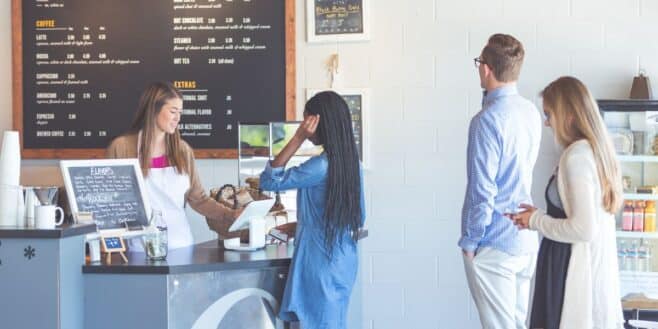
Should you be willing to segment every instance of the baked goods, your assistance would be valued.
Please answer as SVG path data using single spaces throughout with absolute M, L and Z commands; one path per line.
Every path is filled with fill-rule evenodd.
M 615 129 L 610 129 L 610 136 L 612 140 L 616 153 L 621 154 L 626 154 L 624 155 L 632 154 L 633 148 L 633 135 L 631 131 L 627 129 L 622 129 L 619 128 Z
M 252 177 L 248 177 L 245 179 L 245 183 L 248 184 L 251 189 L 258 190 L 259 188 L 259 180 L 260 180 L 258 176 L 254 176 Z

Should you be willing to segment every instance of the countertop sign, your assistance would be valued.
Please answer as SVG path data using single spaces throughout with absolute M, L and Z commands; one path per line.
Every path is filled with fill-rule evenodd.
M 102 230 L 123 228 L 127 225 L 131 227 L 138 227 L 149 224 L 142 197 L 133 164 L 108 165 L 81 167 L 68 167 L 67 169 L 78 211 L 92 213 L 98 229 Z
M 14 74 L 23 83 L 14 83 L 18 99 L 14 105 L 15 126 L 23 132 L 24 157 L 86 158 L 102 156 L 111 139 L 127 131 L 135 114 L 140 93 L 152 81 L 171 81 L 183 92 L 184 108 L 179 128 L 182 136 L 197 150 L 208 150 L 196 156 L 232 156 L 237 145 L 237 121 L 281 121 L 294 117 L 294 65 L 294 31 L 290 42 L 290 23 L 294 27 L 294 2 L 290 0 L 255 1 L 251 0 L 218 1 L 204 0 L 59 0 L 25 1 L 13 0 L 15 57 Z

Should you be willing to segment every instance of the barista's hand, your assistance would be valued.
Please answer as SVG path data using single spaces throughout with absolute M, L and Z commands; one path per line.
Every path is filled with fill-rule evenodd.
M 314 135 L 317 129 L 319 123 L 320 117 L 319 115 L 308 115 L 300 125 L 297 129 L 296 134 L 300 139 L 305 140 Z
M 240 207 L 242 208 L 234 209 L 232 212 L 231 217 L 232 215 L 231 222 L 232 222 L 236 220 L 241 214 L 244 211 L 245 207 Z

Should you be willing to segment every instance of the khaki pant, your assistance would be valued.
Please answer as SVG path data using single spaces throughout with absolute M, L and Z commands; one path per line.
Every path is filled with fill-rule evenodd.
M 486 247 L 480 249 L 472 261 L 464 256 L 465 270 L 470 291 L 477 307 L 482 327 L 486 329 L 526 329 L 526 324 L 529 302 L 530 283 L 535 269 L 536 253 L 518 256 L 513 256 L 495 249 Z

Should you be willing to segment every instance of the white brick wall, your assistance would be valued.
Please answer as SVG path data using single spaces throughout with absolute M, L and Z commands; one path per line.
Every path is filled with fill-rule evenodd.
M 627 97 L 633 77 L 641 66 L 654 81 L 654 94 L 658 89 L 658 65 L 654 59 L 658 53 L 658 43 L 652 41 L 658 33 L 658 5 L 652 0 L 464 0 L 460 1 L 436 0 L 409 1 L 373 0 L 372 5 L 372 41 L 338 45 L 344 87 L 371 87 L 371 169 L 367 173 L 367 191 L 370 197 L 368 224 L 372 234 L 363 244 L 363 255 L 361 264 L 363 328 L 478 328 L 478 321 L 464 278 L 462 261 L 456 242 L 460 233 L 459 217 L 465 186 L 465 152 L 468 121 L 479 110 L 481 96 L 477 74 L 472 64 L 489 35 L 498 32 L 510 33 L 525 43 L 527 56 L 519 87 L 523 95 L 539 103 L 538 92 L 550 81 L 562 75 L 576 75 L 589 85 L 596 97 Z M 550 131 L 545 130 L 533 188 L 537 203 L 543 206 L 542 196 L 546 181 L 557 159 Z M 309 62 L 321 62 L 331 54 L 331 44 L 304 44 L 297 62 L 305 62 L 306 79 L 322 85 L 322 72 L 311 78 L 320 67 L 309 70 Z M 298 20 L 298 31 L 304 31 L 304 18 Z M 361 63 L 368 61 L 367 73 Z
M 337 52 L 340 56 L 340 71 L 344 87 L 370 87 L 371 165 L 366 182 L 369 237 L 362 244 L 360 299 L 353 300 L 353 308 L 364 329 L 407 328 L 478 328 L 478 320 L 465 282 L 461 258 L 456 242 L 460 233 L 459 215 L 464 192 L 466 135 L 470 117 L 479 110 L 481 96 L 477 74 L 472 64 L 490 33 L 502 32 L 513 34 L 526 44 L 527 56 L 519 87 L 523 95 L 537 102 L 537 93 L 551 80 L 566 74 L 576 75 L 588 84 L 596 97 L 627 97 L 633 77 L 641 66 L 653 81 L 654 95 L 658 95 L 658 44 L 654 41 L 658 33 L 658 2 L 651 0 L 418 0 L 411 1 L 372 0 L 372 38 L 369 42 L 312 44 L 305 43 L 305 0 L 297 0 L 297 106 L 300 113 L 306 96 L 305 88 L 326 88 L 330 84 L 324 67 L 329 55 Z M 533 188 L 537 203 L 541 205 L 545 182 L 556 161 L 551 134 L 545 130 Z M 235 181 L 235 161 L 209 161 L 199 161 L 203 182 L 208 186 Z M 0 10 L 6 29 L 0 29 L 0 41 L 6 45 L 0 53 L 0 74 L 9 77 L 11 65 L 9 23 L 10 14 L 9 1 L 3 1 Z M 29 161 L 24 168 L 24 184 L 51 183 L 30 181 L 28 174 L 39 173 L 38 177 L 51 176 L 52 183 L 59 180 L 55 161 Z M 1 129 L 11 127 L 10 86 L 7 82 L 0 90 Z M 194 232 L 198 239 L 210 239 L 200 216 L 195 216 Z

